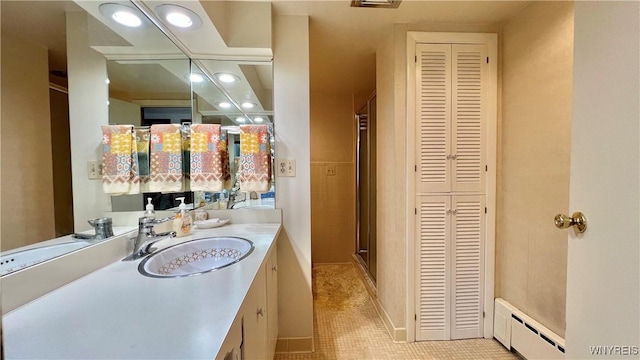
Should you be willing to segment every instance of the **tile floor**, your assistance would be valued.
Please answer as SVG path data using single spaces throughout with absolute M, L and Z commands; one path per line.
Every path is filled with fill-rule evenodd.
M 380 360 L 399 359 L 520 359 L 516 355 L 511 353 L 495 340 L 483 339 L 405 343 L 394 343 L 387 332 L 370 299 L 353 264 L 314 265 L 313 274 L 314 296 L 314 334 L 315 352 L 311 354 L 276 354 L 275 360 L 297 360 L 370 359 Z

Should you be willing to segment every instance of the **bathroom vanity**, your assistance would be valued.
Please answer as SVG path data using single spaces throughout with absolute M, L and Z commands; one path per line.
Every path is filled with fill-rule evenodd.
M 187 241 L 208 237 L 223 236 L 245 238 L 253 243 L 254 249 L 246 258 L 232 265 L 210 272 L 185 277 L 157 278 L 142 275 L 137 268 L 142 260 L 122 261 L 120 257 L 107 265 L 13 310 L 3 316 L 4 351 L 6 359 L 29 358 L 65 359 L 73 358 L 166 359 L 255 359 L 273 358 L 278 329 L 277 298 L 277 259 L 276 240 L 281 229 L 280 210 L 245 210 L 232 212 L 231 224 L 211 229 L 195 229 L 189 236 L 162 240 L 154 245 L 158 250 Z M 111 241 L 130 242 L 134 232 L 128 236 L 116 237 Z M 260 213 L 261 222 L 252 222 L 254 212 Z M 64 257 L 54 261 L 65 261 Z

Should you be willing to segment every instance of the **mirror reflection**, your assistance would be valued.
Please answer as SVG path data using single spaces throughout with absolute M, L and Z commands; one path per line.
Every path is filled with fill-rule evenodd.
M 130 27 L 115 21 L 111 9 L 96 1 L 25 1 L 0 1 L 2 21 L 2 116 L 5 120 L 2 133 L 3 151 L 20 150 L 20 157 L 2 157 L 2 192 L 7 196 L 3 202 L 2 231 L 2 256 L 34 247 L 55 246 L 54 257 L 76 247 L 58 245 L 72 241 L 70 234 L 83 232 L 92 234 L 94 229 L 86 221 L 102 217 L 105 211 L 144 210 L 146 195 L 157 198 L 159 210 L 163 196 L 169 198 L 168 208 L 181 193 L 109 196 L 102 191 L 101 176 L 95 173 L 101 164 L 102 152 L 100 127 L 109 124 L 130 124 L 141 128 L 163 123 L 219 124 L 227 136 L 231 180 L 222 192 L 197 191 L 186 193 L 194 206 L 207 205 L 211 208 L 273 207 L 273 177 L 271 173 L 258 191 L 247 187 L 247 178 L 242 178 L 241 125 L 266 125 L 266 135 L 256 149 L 269 155 L 268 161 L 273 162 L 273 87 L 271 62 L 190 60 L 129 1 L 109 1 L 113 5 L 124 6 L 140 17 L 140 26 Z M 115 235 L 132 229 L 114 226 Z M 192 74 L 203 75 L 203 81 L 196 83 Z M 78 244 L 86 247 L 91 240 Z

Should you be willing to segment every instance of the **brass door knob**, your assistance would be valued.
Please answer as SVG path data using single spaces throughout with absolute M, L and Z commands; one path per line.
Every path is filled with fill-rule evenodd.
M 571 217 L 561 214 L 557 214 L 554 218 L 554 222 L 556 227 L 560 229 L 564 229 L 573 226 L 575 231 L 578 233 L 585 233 L 587 226 L 587 220 L 583 213 L 579 212 L 575 212 Z

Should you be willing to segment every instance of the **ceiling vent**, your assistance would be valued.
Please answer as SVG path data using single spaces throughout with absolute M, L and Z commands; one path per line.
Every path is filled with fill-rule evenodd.
M 351 7 L 358 7 L 379 8 L 397 8 L 400 4 L 402 0 L 351 0 Z

